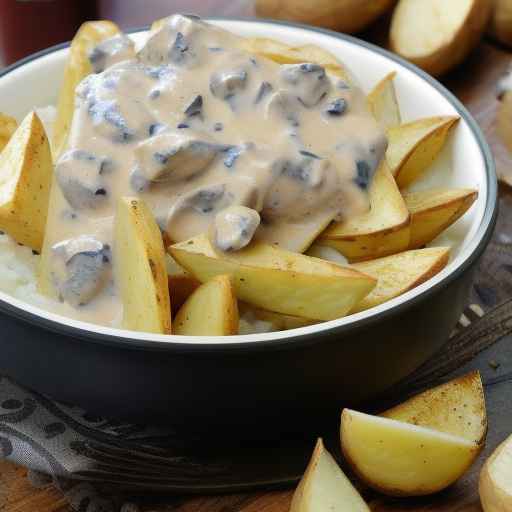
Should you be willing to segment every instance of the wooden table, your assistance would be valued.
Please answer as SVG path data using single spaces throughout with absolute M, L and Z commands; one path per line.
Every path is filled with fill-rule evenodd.
M 377 496 L 369 492 L 364 493 L 374 511 L 383 512 L 420 512 L 424 511 L 451 512 L 481 512 L 477 490 L 477 478 L 483 460 L 512 429 L 512 407 L 508 404 L 512 390 L 512 357 L 508 355 L 512 346 L 512 337 L 508 336 L 495 345 L 490 353 L 485 354 L 467 365 L 467 369 L 480 368 L 488 385 L 486 389 L 488 403 L 490 426 L 486 451 L 464 479 L 448 490 L 436 496 L 417 500 L 394 500 Z M 497 103 L 495 99 L 495 82 L 508 65 L 512 53 L 485 40 L 466 63 L 443 81 L 466 105 L 483 128 L 497 158 L 498 172 L 505 173 L 508 166 L 512 167 L 494 131 L 494 119 Z M 293 488 L 279 491 L 248 493 L 208 497 L 143 497 L 141 509 L 145 511 L 207 512 L 288 512 Z M 60 492 L 53 488 L 35 489 L 28 483 L 25 470 L 6 462 L 0 462 L 0 510 L 4 512 L 48 512 L 52 511 L 67 512 L 71 510 Z M 500 195 L 500 215 L 495 239 L 512 238 L 512 196 L 505 187 L 501 186 Z M 229 0 L 217 0 L 214 4 L 216 14 L 222 14 L 220 5 L 230 5 L 230 14 L 234 14 L 233 5 Z M 497 371 L 487 364 L 491 357 L 504 361 Z M 378 40 L 383 27 L 369 35 L 371 39 Z M 247 1 L 239 3 L 247 14 Z

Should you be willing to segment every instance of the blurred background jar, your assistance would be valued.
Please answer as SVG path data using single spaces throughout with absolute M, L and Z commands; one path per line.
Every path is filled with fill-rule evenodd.
M 34 52 L 55 44 L 70 40 L 82 22 L 87 19 L 93 19 L 96 15 L 96 1 L 60 0 L 0 0 L 0 64 L 7 65 Z

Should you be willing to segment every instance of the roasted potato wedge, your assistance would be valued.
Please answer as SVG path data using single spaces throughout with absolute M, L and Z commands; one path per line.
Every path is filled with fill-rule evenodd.
M 360 302 L 353 308 L 352 313 L 363 311 L 388 301 L 412 289 L 431 278 L 445 267 L 449 260 L 449 247 L 435 247 L 408 251 L 378 259 L 354 264 L 352 267 L 366 274 L 371 275 L 378 279 L 377 286 Z
M 201 336 L 220 336 L 238 334 L 239 318 L 237 302 L 230 276 L 226 275 L 219 275 L 199 286 L 189 297 L 180 309 L 173 321 L 173 332 L 178 335 Z
M 246 38 L 242 43 L 243 48 L 247 51 L 267 58 L 281 64 L 289 64 L 305 62 L 312 62 L 321 65 L 330 73 L 343 79 L 348 82 L 352 81 L 349 73 L 342 62 L 329 52 L 315 45 L 290 46 L 276 40 L 264 38 Z
M 290 512 L 370 512 L 370 509 L 328 451 L 324 447 L 322 439 L 318 439 L 312 456 L 305 472 L 293 496 L 291 505 Z
M 317 320 L 328 320 L 342 317 L 375 286 L 375 279 L 353 270 L 318 259 L 287 251 L 256 241 L 240 251 L 229 253 L 223 253 L 215 249 L 207 236 L 202 235 L 193 239 L 171 246 L 169 250 L 173 258 L 200 281 L 205 282 L 217 275 L 226 274 L 233 277 L 237 296 L 241 300 L 270 311 Z
M 151 212 L 142 200 L 132 197 L 121 197 L 118 203 L 114 225 L 114 253 L 117 269 L 117 279 L 123 304 L 123 316 L 122 327 L 131 330 L 163 334 L 171 334 L 171 313 L 168 283 L 165 260 L 165 252 L 159 228 Z
M 512 508 L 512 435 L 501 444 L 498 447 L 486 462 L 481 471 L 479 482 L 479 490 L 482 507 L 485 512 L 509 512 Z
M 443 147 L 450 132 L 458 121 L 458 117 L 448 116 L 425 118 L 391 128 L 388 132 L 388 147 L 386 153 L 386 159 L 390 169 L 399 187 L 403 188 L 408 186 L 424 175 Z
M 73 39 L 71 43 L 69 55 L 64 72 L 64 77 L 59 96 L 57 110 L 57 117 L 55 122 L 53 144 L 56 157 L 60 154 L 65 146 L 68 132 L 71 125 L 74 110 L 75 88 L 84 78 L 93 71 L 89 59 L 89 53 L 98 43 L 119 33 L 119 27 L 110 21 L 103 20 L 101 21 L 92 21 L 83 23 Z
M 168 275 L 168 282 L 172 316 L 174 316 L 189 297 L 201 284 L 198 280 L 188 274 L 177 274 L 175 275 Z
M 466 439 L 431 429 L 387 418 L 365 414 L 345 408 L 341 418 L 341 441 L 343 454 L 355 473 L 369 486 L 385 494 L 399 496 L 427 495 L 448 487 L 465 473 L 479 453 L 479 445 Z
M 53 167 L 50 146 L 43 125 L 35 112 L 30 112 L 17 129 L 4 149 L 0 154 L 0 229 L 8 233 L 18 242 L 40 252 L 43 243 L 53 172 Z
M 259 16 L 268 18 L 290 20 L 308 24 L 320 26 L 348 33 L 353 33 L 361 31 L 392 7 L 396 0 L 318 0 L 314 2 L 306 0 L 256 0 L 256 12 Z
M 12 117 L 7 115 L 0 112 L 0 153 L 7 144 L 14 133 L 18 125 L 17 121 Z
M 419 248 L 432 241 L 448 227 L 461 217 L 471 206 L 479 195 L 475 189 L 461 189 L 437 188 L 416 192 L 404 193 L 404 200 L 411 214 L 411 230 L 409 248 L 414 249 Z
M 369 193 L 371 209 L 363 215 L 351 218 L 345 222 L 335 223 L 328 227 L 319 237 L 319 243 L 335 248 L 340 252 L 351 262 L 371 259 L 399 252 L 407 249 L 409 242 L 409 235 L 410 215 L 400 192 L 384 161 L 375 174 Z
M 394 85 L 394 79 L 397 72 L 392 72 L 383 78 L 368 95 L 367 99 L 369 107 L 375 118 L 386 131 L 401 124 L 401 116 Z
M 463 438 L 474 443 L 482 449 L 484 445 L 487 432 L 487 422 L 484 390 L 479 371 L 473 371 L 463 376 L 423 392 L 392 408 L 380 415 L 384 417 L 429 428 Z
M 448 71 L 462 62 L 479 41 L 487 25 L 491 14 L 492 0 L 428 0 L 400 0 L 393 14 L 390 32 L 390 46 L 393 51 L 416 64 L 432 75 L 438 76 Z
M 279 331 L 298 328 L 314 324 L 316 322 L 309 319 L 265 310 L 243 302 L 239 302 L 239 307 L 240 315 L 249 315 L 256 319 L 270 323 L 273 331 Z
M 508 46 L 512 46 L 512 0 L 492 0 L 493 6 L 490 23 L 489 22 L 488 30 L 491 36 L 503 44 Z

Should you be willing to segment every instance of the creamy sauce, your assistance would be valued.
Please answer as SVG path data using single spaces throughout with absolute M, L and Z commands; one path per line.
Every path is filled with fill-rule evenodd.
M 77 87 L 75 111 L 68 141 L 68 149 L 58 160 L 55 171 L 57 190 L 53 192 L 46 244 L 51 250 L 54 261 L 50 279 L 58 297 L 75 306 L 78 318 L 108 325 L 118 316 L 121 306 L 112 273 L 113 219 L 118 197 L 138 195 L 148 204 L 169 240 L 179 242 L 207 231 L 221 250 L 240 250 L 255 237 L 291 250 L 303 250 L 329 222 L 359 214 L 369 209 L 367 190 L 388 141 L 367 109 L 365 95 L 356 85 L 346 83 L 312 62 L 284 66 L 242 50 L 241 38 L 191 17 L 173 16 L 152 33 L 138 53 L 127 36 L 118 36 L 102 43 L 89 55 L 95 72 Z

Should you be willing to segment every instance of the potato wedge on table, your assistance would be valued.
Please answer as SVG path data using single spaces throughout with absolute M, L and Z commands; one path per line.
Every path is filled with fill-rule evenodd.
M 71 125 L 74 110 L 75 88 L 84 78 L 93 71 L 89 59 L 89 53 L 98 43 L 119 33 L 119 27 L 110 21 L 102 21 L 92 21 L 83 23 L 73 39 L 71 43 L 68 60 L 65 67 L 63 83 L 59 95 L 57 110 L 57 117 L 55 122 L 53 144 L 56 157 L 62 152 L 65 146 L 68 132 Z
M 329 28 L 347 33 L 355 33 L 364 29 L 395 4 L 395 0 L 318 0 L 314 2 L 307 0 L 256 0 L 256 12 L 259 16 L 268 18 L 290 20 Z
M 173 333 L 178 335 L 199 336 L 224 336 L 238 334 L 239 317 L 236 297 L 230 276 L 225 275 L 219 275 L 199 286 L 189 297 L 178 312 L 173 322 Z
M 479 371 L 474 371 L 433 388 L 425 391 L 390 409 L 380 415 L 384 417 L 417 425 L 430 428 L 456 436 L 462 437 L 474 443 L 482 449 L 484 445 L 487 432 L 487 423 L 485 399 L 483 386 Z
M 363 215 L 351 218 L 345 222 L 335 223 L 328 227 L 320 236 L 318 241 L 322 244 L 335 248 L 345 256 L 351 262 L 371 259 L 399 252 L 407 249 L 409 242 L 409 235 L 410 215 L 400 192 L 385 162 L 383 162 L 376 173 L 369 191 L 371 209 Z
M 332 456 L 324 447 L 322 439 L 318 439 L 316 446 L 306 470 L 300 482 L 293 495 L 290 512 L 370 512 L 369 508 L 347 477 L 340 468 Z
M 205 282 L 218 275 L 225 274 L 232 276 L 237 296 L 241 300 L 267 310 L 317 320 L 330 320 L 343 316 L 375 286 L 376 280 L 357 271 L 314 258 L 282 250 L 254 240 L 248 247 L 236 252 L 221 252 L 215 249 L 207 236 L 202 235 L 195 238 L 172 246 L 168 249 L 175 260 L 199 280 Z
M 171 334 L 171 315 L 168 282 L 165 261 L 165 252 L 159 228 L 151 212 L 142 200 L 132 197 L 121 197 L 118 202 L 114 226 L 114 255 L 116 262 L 117 278 L 123 304 L 123 314 L 122 327 L 131 330 L 163 334 Z
M 7 144 L 14 133 L 18 125 L 17 121 L 12 117 L 7 115 L 0 112 L 0 153 Z
M 498 447 L 486 462 L 480 473 L 479 486 L 479 491 L 482 507 L 485 512 L 509 512 L 512 508 L 512 434 L 502 443 Z
M 31 112 L 25 118 L 13 135 L 5 148 L 0 154 L 0 230 L 7 232 L 18 242 L 40 252 L 42 247 L 44 237 L 51 185 L 53 177 L 53 167 L 50 146 L 43 125 L 35 112 Z
M 264 38 L 245 38 L 241 43 L 243 48 L 247 51 L 267 58 L 281 64 L 290 64 L 306 62 L 310 62 L 318 64 L 322 66 L 329 72 L 349 82 L 350 82 L 350 74 L 346 69 L 342 62 L 337 59 L 334 55 L 320 47 L 313 45 L 291 46 L 276 40 Z
M 270 323 L 273 331 L 280 331 L 298 328 L 315 324 L 315 321 L 305 318 L 268 311 L 240 301 L 238 305 L 239 307 L 240 316 L 246 316 L 248 320 L 250 318 Z
M 412 289 L 431 278 L 443 269 L 449 261 L 449 247 L 436 247 L 402 252 L 397 254 L 373 260 L 354 264 L 352 267 L 366 274 L 371 275 L 378 279 L 377 286 L 360 302 L 353 308 L 352 313 L 363 311 L 388 301 Z
M 367 97 L 367 101 L 370 109 L 374 117 L 386 131 L 401 124 L 401 116 L 399 106 L 393 81 L 397 72 L 392 72 L 383 78 L 374 88 Z
M 435 76 L 439 76 L 461 63 L 480 40 L 490 18 L 493 0 L 400 0 L 393 14 L 390 32 L 390 46 L 392 50 Z
M 404 422 L 345 409 L 342 414 L 341 423 L 341 441 L 343 454 L 355 473 L 369 486 L 385 494 L 396 496 L 414 496 L 425 495 L 437 492 L 449 486 L 464 474 L 476 458 L 480 449 L 477 444 L 461 437 Z
M 409 249 L 415 249 L 421 247 L 435 239 L 440 234 L 463 215 L 472 205 L 478 197 L 478 192 L 474 189 L 461 189 L 438 188 L 415 192 L 404 193 L 404 200 L 411 214 L 411 231 Z
M 448 116 L 439 116 L 441 117 L 424 118 L 394 127 L 388 130 L 388 147 L 386 153 L 386 159 L 391 172 L 400 188 L 405 188 L 424 175 L 443 147 L 450 132 L 458 121 L 458 117 Z

